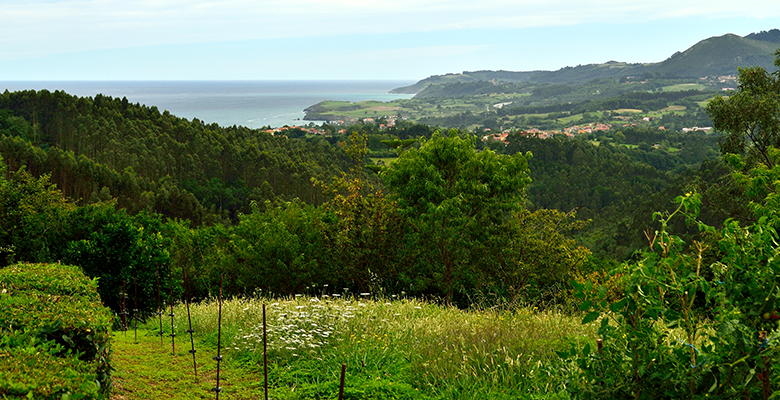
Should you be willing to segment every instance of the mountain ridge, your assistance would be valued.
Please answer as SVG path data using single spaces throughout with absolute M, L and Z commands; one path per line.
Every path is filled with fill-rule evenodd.
M 604 63 L 569 66 L 553 71 L 536 70 L 532 71 L 481 70 L 430 76 L 411 85 L 393 89 L 391 93 L 419 94 L 432 85 L 445 85 L 455 83 L 486 81 L 496 81 L 522 83 L 566 83 L 588 81 L 599 79 L 619 79 L 632 76 L 645 77 L 686 78 L 735 74 L 739 66 L 759 66 L 774 71 L 774 53 L 780 46 L 780 30 L 774 29 L 751 34 L 744 37 L 732 34 L 711 37 L 700 41 L 684 51 L 675 53 L 663 61 L 655 63 L 632 63 L 609 61 Z

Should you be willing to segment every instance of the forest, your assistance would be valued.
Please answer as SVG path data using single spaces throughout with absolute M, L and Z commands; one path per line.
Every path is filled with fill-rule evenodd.
M 151 107 L 103 96 L 84 98 L 48 91 L 5 92 L 0 97 L 0 260 L 0 279 L 2 304 L 0 354 L 31 354 L 19 349 L 36 349 L 90 373 L 97 385 L 80 398 L 106 398 L 109 385 L 103 353 L 110 320 L 94 299 L 109 307 L 115 331 L 128 330 L 128 315 L 151 332 L 160 309 L 170 305 L 172 341 L 175 306 L 184 298 L 195 303 L 196 325 L 206 330 L 216 296 L 232 298 L 235 313 L 258 309 L 255 300 L 284 301 L 273 316 L 280 324 L 318 301 L 334 300 L 318 308 L 343 338 L 331 343 L 326 335 L 308 350 L 307 362 L 290 343 L 274 347 L 275 389 L 288 398 L 323 398 L 329 380 L 313 371 L 299 376 L 291 372 L 320 368 L 301 363 L 365 353 L 351 398 L 500 398 L 581 398 L 624 399 L 675 398 L 770 398 L 780 383 L 778 341 L 780 290 L 777 228 L 780 223 L 780 74 L 756 67 L 739 70 L 739 88 L 728 97 L 716 96 L 705 107 L 718 133 L 674 133 L 639 126 L 569 138 L 510 135 L 507 143 L 488 143 L 472 131 L 404 123 L 389 131 L 358 123 L 340 136 L 295 138 L 236 126 L 227 127 L 179 118 Z M 65 333 L 14 312 L 53 295 L 80 305 L 82 291 L 98 319 Z M 258 364 L 258 348 L 240 345 L 251 338 L 238 318 L 230 336 L 239 369 Z M 33 360 L 0 375 L 0 396 L 37 396 L 31 386 L 13 386 Z M 429 349 L 409 355 L 360 344 L 365 332 L 373 332 L 370 343 L 383 343 L 390 334 L 405 338 L 391 346 L 398 351 L 428 343 Z M 558 336 L 523 346 L 517 330 L 549 329 Z M 453 347 L 464 364 L 437 357 L 436 346 Z M 421 320 L 407 329 L 390 323 L 403 313 Z M 642 102 L 665 101 L 688 93 L 643 95 Z M 391 163 L 375 163 L 377 152 L 394 155 Z M 65 272 L 39 263 L 79 266 Z M 66 392 L 40 392 L 40 398 L 58 398 Z M 481 342 L 467 332 L 493 335 Z M 213 346 L 212 332 L 198 339 Z M 445 332 L 432 331 L 440 323 L 453 329 Z M 374 320 L 354 307 L 378 313 Z M 361 317 L 340 319 L 327 312 Z M 25 268 L 40 268 L 40 272 L 25 275 Z M 377 373 L 390 382 L 375 383 Z M 571 106 L 587 110 L 589 102 Z M 633 106 L 619 101 L 609 107 Z

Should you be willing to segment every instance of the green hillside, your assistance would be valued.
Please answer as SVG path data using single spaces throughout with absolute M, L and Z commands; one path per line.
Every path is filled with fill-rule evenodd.
M 676 53 L 662 62 L 646 64 L 635 64 L 612 61 L 600 64 L 592 64 L 567 67 L 554 71 L 477 71 L 455 74 L 437 75 L 426 78 L 412 85 L 395 89 L 394 93 L 424 93 L 425 89 L 433 85 L 446 85 L 458 83 L 485 81 L 521 82 L 528 83 L 580 83 L 603 78 L 617 79 L 634 76 L 673 78 L 710 76 L 715 75 L 735 75 L 738 67 L 759 66 L 769 69 L 774 69 L 774 53 L 780 47 L 777 29 L 741 37 L 733 34 L 709 38 L 701 41 L 685 51 Z
M 774 69 L 774 52 L 780 48 L 780 44 L 744 38 L 733 34 L 728 34 L 723 36 L 710 38 L 702 41 L 681 53 L 676 53 L 668 59 L 649 68 L 649 72 L 662 76 L 673 77 L 696 77 L 716 75 L 735 75 L 737 67 L 758 66 L 768 69 Z
M 249 202 L 294 197 L 317 203 L 320 191 L 311 184 L 311 178 L 325 178 L 348 168 L 349 160 L 339 149 L 322 140 L 293 139 L 243 127 L 225 127 L 177 117 L 153 107 L 130 103 L 126 100 L 99 95 L 92 98 L 75 97 L 62 92 L 25 91 L 0 93 L 0 154 L 12 169 L 24 166 L 36 175 L 51 174 L 53 182 L 68 196 L 82 203 L 117 198 L 120 206 L 134 212 L 142 210 L 155 211 L 172 217 L 187 218 L 197 222 L 214 218 L 235 217 L 237 212 L 247 211 Z

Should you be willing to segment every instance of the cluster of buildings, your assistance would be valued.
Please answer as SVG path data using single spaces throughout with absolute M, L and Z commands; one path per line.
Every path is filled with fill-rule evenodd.
M 281 127 L 261 130 L 261 132 L 268 133 L 272 135 L 280 134 L 285 135 L 291 132 L 298 132 L 310 135 L 324 135 L 331 134 L 332 131 L 321 127 L 311 125 L 307 126 L 292 125 L 292 126 L 285 125 Z M 341 126 L 346 126 L 358 123 L 377 125 L 380 130 L 391 128 L 396 126 L 398 117 L 392 116 L 379 119 L 369 117 L 360 119 L 335 120 L 329 122 L 330 125 Z M 335 131 L 338 134 L 345 134 L 348 132 L 346 128 L 341 128 Z
M 586 134 L 591 133 L 608 131 L 613 127 L 609 124 L 603 123 L 589 123 L 591 124 L 578 125 L 572 126 L 564 129 L 564 133 L 577 134 Z
M 379 119 L 371 117 L 361 118 L 355 118 L 345 119 L 330 121 L 331 124 L 340 126 L 349 125 L 357 123 L 370 124 L 376 124 L 381 129 L 385 129 L 395 127 L 397 123 L 398 117 L 396 116 L 386 116 Z
M 526 136 L 533 136 L 538 138 L 545 139 L 558 135 L 564 135 L 570 137 L 581 134 L 587 134 L 597 132 L 609 131 L 613 127 L 609 124 L 603 123 L 589 123 L 591 124 L 576 125 L 565 128 L 561 130 L 543 130 L 535 128 L 514 131 L 518 134 Z M 508 129 L 498 133 L 491 133 L 483 136 L 482 141 L 497 141 L 499 142 L 508 143 L 508 137 L 513 131 Z
M 284 134 L 290 131 L 299 131 L 303 132 L 307 134 L 318 135 L 322 135 L 326 134 L 326 132 L 316 127 L 300 126 L 290 126 L 286 125 L 281 127 L 263 130 L 264 133 L 269 133 L 273 135 L 280 134 Z

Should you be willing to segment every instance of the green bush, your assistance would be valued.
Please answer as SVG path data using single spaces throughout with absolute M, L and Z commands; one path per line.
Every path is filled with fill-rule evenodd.
M 93 301 L 101 300 L 97 295 L 97 281 L 85 279 L 81 268 L 75 266 L 59 265 L 55 268 L 48 264 L 17 264 L 0 270 L 0 290 L 13 291 L 36 291 L 43 292 L 53 295 L 67 295 L 80 296 Z
M 49 264 L 18 264 L 0 270 L 0 353 L 0 396 L 27 396 L 29 392 L 36 398 L 94 399 L 107 397 L 110 385 L 109 344 L 113 316 L 100 302 L 96 282 L 86 277 L 78 267 Z
M 83 298 L 74 296 L 54 295 L 41 292 L 30 291 L 0 294 L 0 322 L 4 327 L 14 329 L 26 329 L 35 332 L 36 336 L 57 342 L 89 359 L 98 358 L 108 345 L 112 316 L 97 303 Z
M 701 203 L 699 195 L 691 193 L 678 197 L 679 208 L 669 214 L 657 214 L 661 227 L 649 237 L 652 250 L 643 254 L 642 258 L 616 269 L 613 278 L 620 290 L 611 296 L 606 287 L 587 282 L 577 285 L 582 311 L 588 311 L 582 323 L 601 320 L 598 332 L 603 341 L 601 348 L 587 345 L 581 350 L 576 346 L 559 354 L 575 361 L 578 369 L 568 386 L 576 398 L 591 399 L 711 398 L 726 399 L 776 399 L 780 378 L 777 367 L 780 363 L 780 325 L 778 279 L 780 275 L 780 247 L 778 243 L 779 209 L 777 192 L 769 194 L 761 203 L 752 203 L 759 220 L 744 227 L 734 220 L 726 221 L 720 231 L 696 220 Z M 670 222 L 676 217 L 683 217 L 701 230 L 700 240 L 688 243 L 680 237 L 669 233 Z M 769 171 L 765 168 L 751 171 L 750 183 L 780 188 L 780 165 Z
M 18 348 L 0 349 L 0 397 L 5 398 L 23 397 L 38 399 L 100 399 L 101 385 L 98 379 L 94 362 L 83 361 L 72 357 L 60 357 L 43 352 L 36 348 Z

